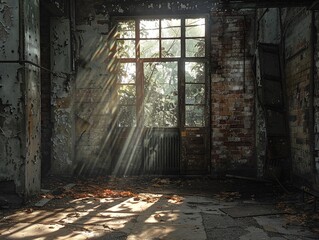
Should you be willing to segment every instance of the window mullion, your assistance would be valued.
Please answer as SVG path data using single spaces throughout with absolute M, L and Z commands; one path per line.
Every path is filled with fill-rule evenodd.
M 185 57 L 185 51 L 186 53 L 185 44 L 185 18 L 182 18 L 181 21 L 181 58 L 184 59 Z
M 162 28 L 162 19 L 159 19 L 159 58 L 162 58 L 162 30 L 161 32 Z

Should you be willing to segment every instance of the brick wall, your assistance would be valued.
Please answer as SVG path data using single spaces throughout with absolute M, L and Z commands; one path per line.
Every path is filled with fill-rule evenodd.
M 213 13 L 212 18 L 212 30 L 211 34 L 212 44 L 212 53 L 211 58 L 213 63 L 212 70 L 212 87 L 211 91 L 212 101 L 211 109 L 212 113 L 212 163 L 213 171 L 217 172 L 235 170 L 247 171 L 254 166 L 254 85 L 251 70 L 251 64 L 249 54 L 249 49 L 248 38 L 250 31 L 250 18 L 224 13 Z
M 285 41 L 285 70 L 287 89 L 288 110 L 290 134 L 291 138 L 291 150 L 292 172 L 293 174 L 307 179 L 312 174 L 313 164 L 313 160 L 311 147 L 312 143 L 311 134 L 312 129 L 311 122 L 311 89 L 310 83 L 312 78 L 311 74 L 312 55 L 311 40 L 311 12 L 304 9 L 294 8 L 286 11 L 283 23 L 286 30 L 284 41 Z

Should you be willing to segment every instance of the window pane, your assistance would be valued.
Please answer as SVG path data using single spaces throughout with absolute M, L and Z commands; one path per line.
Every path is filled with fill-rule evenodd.
M 178 39 L 171 39 L 169 40 L 162 40 L 162 57 L 168 58 L 173 57 L 180 57 L 181 55 L 181 41 Z
M 170 38 L 181 37 L 181 20 L 179 19 L 165 19 L 161 20 L 161 37 L 164 38 Z
M 204 106 L 186 106 L 185 109 L 186 113 L 185 120 L 185 126 L 190 127 L 204 127 L 205 125 L 204 110 Z
M 186 37 L 205 37 L 205 19 L 203 18 L 196 18 L 192 19 L 186 19 L 185 25 L 186 29 Z
M 118 22 L 117 33 L 118 31 L 117 38 L 135 38 L 135 21 L 133 20 L 129 20 L 131 21 L 124 21 Z
M 178 68 L 177 62 L 171 62 L 169 63 L 144 63 L 144 76 L 145 80 L 144 85 L 144 90 L 145 94 L 144 99 L 144 111 L 145 121 L 144 125 L 148 127 L 177 127 L 177 117 L 178 109 L 177 111 L 178 101 Z
M 141 20 L 140 23 L 140 38 L 159 38 L 159 20 L 157 19 L 155 20 Z
M 204 83 L 205 81 L 205 65 L 204 63 L 194 62 L 186 62 L 185 65 L 185 81 L 188 83 Z
M 204 104 L 205 100 L 205 85 L 203 84 L 186 84 L 185 91 L 185 98 L 186 104 Z
M 143 58 L 158 58 L 159 56 L 159 40 L 141 40 L 140 43 L 140 57 Z
M 136 64 L 134 63 L 121 63 L 120 66 L 120 68 L 118 76 L 118 82 L 124 84 L 134 84 L 136 79 Z
M 118 90 L 118 95 L 120 100 L 120 104 L 125 104 L 123 105 L 130 104 L 135 104 L 136 100 L 136 89 L 135 85 L 119 85 Z
M 135 106 L 121 106 L 119 110 L 118 122 L 118 126 L 121 127 L 135 127 L 136 125 L 136 110 Z
M 135 40 L 117 40 L 117 57 L 120 58 L 135 58 Z
M 204 38 L 202 39 L 186 39 L 186 57 L 204 57 L 205 55 L 205 40 Z

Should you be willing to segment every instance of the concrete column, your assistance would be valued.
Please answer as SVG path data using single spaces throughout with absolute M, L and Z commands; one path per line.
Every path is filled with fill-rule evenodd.
M 38 66 L 40 62 L 39 8 L 39 0 L 22 0 L 18 1 L 4 0 L 0 0 L 0 43 L 1 47 L 0 56 L 0 181 L 13 181 L 16 188 L 16 192 L 25 196 L 38 192 L 40 189 L 40 176 L 41 172 L 40 145 L 41 132 L 40 125 L 40 70 Z

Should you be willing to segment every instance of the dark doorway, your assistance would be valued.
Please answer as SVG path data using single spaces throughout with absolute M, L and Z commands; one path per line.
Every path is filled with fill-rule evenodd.
M 42 176 L 47 175 L 50 169 L 51 165 L 51 142 L 52 132 L 51 109 L 51 72 L 43 70 L 41 72 L 41 157 L 42 155 L 41 170 Z M 49 11 L 45 7 L 41 5 L 40 12 L 40 35 L 41 43 L 40 41 L 41 51 L 41 66 L 47 69 L 51 69 L 50 52 L 50 20 L 51 16 Z

